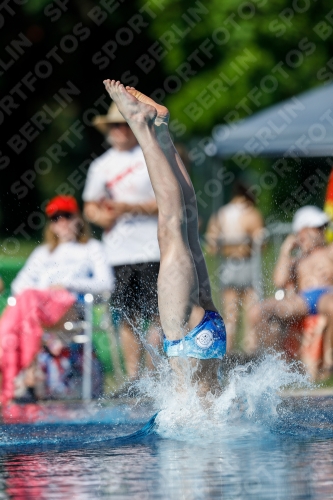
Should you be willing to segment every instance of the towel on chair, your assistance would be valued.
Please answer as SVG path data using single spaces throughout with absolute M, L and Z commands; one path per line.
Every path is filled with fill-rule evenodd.
M 28 289 L 16 296 L 16 305 L 7 307 L 0 321 L 0 364 L 2 375 L 2 381 L 1 402 L 5 403 L 13 398 L 14 392 L 14 379 L 22 369 L 26 368 L 32 363 L 40 349 L 41 345 L 41 340 L 44 328 L 53 326 L 61 319 L 76 301 L 76 297 L 65 289 L 50 289 L 46 290 Z

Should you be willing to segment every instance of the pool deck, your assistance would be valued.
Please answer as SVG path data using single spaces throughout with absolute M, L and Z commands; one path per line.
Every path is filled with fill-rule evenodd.
M 293 397 L 291 396 L 300 397 L 324 397 L 333 396 L 333 388 L 331 387 L 324 387 L 322 388 L 318 387 L 320 388 L 310 389 L 287 389 L 283 391 L 281 391 L 281 396 L 284 397 Z

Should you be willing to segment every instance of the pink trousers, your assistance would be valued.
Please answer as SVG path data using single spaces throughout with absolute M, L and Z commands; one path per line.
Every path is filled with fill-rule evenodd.
M 26 368 L 32 363 L 40 349 L 41 345 L 41 340 L 44 328 L 50 327 L 54 325 L 62 318 L 75 302 L 75 296 L 64 289 L 57 289 L 43 290 L 29 289 L 16 296 L 16 306 L 7 306 L 0 321 L 0 365 L 2 373 L 2 381 L 1 402 L 5 403 L 13 398 L 14 394 L 14 379 L 22 369 Z

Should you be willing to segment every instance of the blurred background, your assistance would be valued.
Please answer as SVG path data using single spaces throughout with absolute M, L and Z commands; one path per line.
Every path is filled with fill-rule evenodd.
M 94 115 L 106 113 L 109 103 L 102 82 L 105 78 L 119 79 L 157 98 L 170 108 L 174 141 L 185 146 L 194 184 L 202 199 L 199 208 L 203 232 L 209 215 L 229 199 L 233 179 L 238 176 L 254 186 L 274 160 L 254 159 L 245 170 L 231 160 L 224 163 L 225 173 L 221 189 L 202 188 L 221 167 L 221 162 L 208 147 L 213 127 L 247 117 L 262 108 L 329 81 L 332 77 L 332 20 L 330 0 L 227 1 L 139 1 L 127 2 L 107 0 L 94 2 L 84 0 L 74 1 L 18 0 L 1 4 L 1 100 L 0 115 L 2 130 L 0 169 L 0 236 L 7 244 L 1 247 L 2 255 L 17 255 L 25 247 L 10 238 L 14 237 L 27 245 L 40 237 L 44 223 L 43 208 L 47 200 L 58 193 L 70 193 L 80 199 L 89 162 L 106 149 L 103 139 L 90 123 Z M 288 160 L 293 169 L 277 183 L 267 181 L 263 189 L 257 190 L 259 206 L 264 215 L 286 220 L 289 215 L 278 210 L 295 182 L 302 182 L 319 164 L 327 172 L 331 169 L 326 159 Z M 258 92 L 253 90 L 267 74 L 274 74 L 277 83 Z M 308 203 L 321 203 L 324 189 L 311 193 Z
M 205 235 L 209 218 L 231 199 L 235 182 L 239 181 L 247 186 L 256 200 L 266 226 L 290 222 L 294 211 L 305 203 L 322 207 L 332 162 L 329 157 L 302 158 L 295 154 L 284 159 L 284 174 L 280 175 L 276 169 L 280 156 L 261 157 L 254 152 L 249 161 L 235 155 L 222 159 L 214 142 L 222 126 L 229 126 L 275 104 L 331 82 L 333 75 L 333 15 L 330 0 L 255 0 L 247 2 L 240 0 L 219 1 L 139 0 L 125 3 L 121 0 L 102 0 L 95 2 L 87 0 L 15 0 L 1 4 L 0 25 L 2 38 L 0 62 L 1 80 L 0 121 L 2 128 L 0 160 L 0 272 L 7 287 L 37 243 L 41 242 L 45 218 L 44 209 L 50 199 L 58 194 L 72 195 L 80 202 L 89 164 L 110 147 L 92 124 L 93 117 L 107 113 L 110 103 L 102 82 L 105 78 L 120 79 L 124 84 L 134 86 L 170 108 L 171 114 L 170 130 L 189 171 L 197 194 L 201 236 Z M 282 240 L 290 229 L 281 227 L 262 248 L 263 258 L 260 264 L 263 280 L 258 273 L 255 287 L 260 297 L 274 291 L 272 272 Z M 219 257 L 207 256 L 215 297 L 219 303 Z M 302 186 L 315 171 L 317 178 L 314 189 L 309 184 L 301 194 L 294 196 L 296 186 Z M 93 226 L 93 235 L 99 239 L 102 230 Z
M 20 426 L 12 433 L 2 426 L 1 486 L 9 491 L 0 498 L 61 498 L 69 498 L 90 498 L 110 494 L 142 491 L 144 499 L 161 482 L 164 491 L 180 491 L 198 498 L 222 488 L 217 479 L 223 475 L 223 492 L 244 491 L 243 498 L 269 498 L 270 491 L 297 491 L 293 498 L 333 497 L 330 488 L 332 453 L 329 441 L 331 424 L 329 400 L 310 397 L 280 400 L 275 393 L 301 380 L 291 372 L 299 369 L 315 380 L 333 387 L 333 334 L 332 307 L 327 316 L 319 314 L 287 322 L 273 316 L 267 324 L 267 338 L 260 329 L 263 323 L 250 326 L 250 314 L 270 297 L 275 304 L 286 298 L 292 302 L 298 291 L 296 283 L 275 284 L 273 271 L 286 236 L 293 232 L 290 224 L 296 210 L 306 204 L 325 208 L 333 221 L 333 175 L 329 198 L 325 195 L 333 163 L 333 0 L 2 0 L 0 7 L 0 345 L 0 417 L 5 423 L 50 422 L 54 428 Z M 227 325 L 228 349 L 222 371 L 226 381 L 229 369 L 276 349 L 280 359 L 269 356 L 261 364 L 238 370 L 231 380 L 232 401 L 222 403 L 242 430 L 240 434 L 235 426 L 236 447 L 231 433 L 217 453 L 218 474 L 211 465 L 212 449 L 202 455 L 193 469 L 193 449 L 181 448 L 182 420 L 176 443 L 159 442 L 126 447 L 122 461 L 122 453 L 89 449 L 86 456 L 81 453 L 61 454 L 61 440 L 69 447 L 83 436 L 84 446 L 97 435 L 109 445 L 116 423 L 146 419 L 145 395 L 142 408 L 115 398 L 139 395 L 126 380 L 135 381 L 126 363 L 132 344 L 121 341 L 122 318 L 115 308 L 110 286 L 98 295 L 80 289 L 72 313 L 61 326 L 48 321 L 55 330 L 41 332 L 44 322 L 35 313 L 49 312 L 52 294 L 71 289 L 75 280 L 67 280 L 78 261 L 75 249 L 63 270 L 63 290 L 48 289 L 50 302 L 41 303 L 35 290 L 29 290 L 36 302 L 23 302 L 10 285 L 21 269 L 32 270 L 27 257 L 42 244 L 46 205 L 57 195 L 73 195 L 83 209 L 82 195 L 89 165 L 111 147 L 92 123 L 95 116 L 106 115 L 111 103 L 102 81 L 109 78 L 133 86 L 167 106 L 171 111 L 170 132 L 193 181 L 198 203 L 200 235 L 210 277 L 214 300 Z M 273 144 L 264 134 L 251 136 L 251 122 L 247 126 L 247 134 L 237 146 L 238 123 L 276 105 L 278 120 L 265 119 L 263 128 L 280 139 L 293 131 L 292 143 L 299 143 L 297 152 L 260 154 L 262 146 Z M 77 406 L 42 405 L 42 411 L 22 404 L 52 399 L 89 401 L 104 395 L 103 405 L 115 405 L 115 411 L 95 414 L 84 405 L 84 414 L 72 412 Z M 238 204 L 238 218 L 229 218 L 229 234 L 214 215 Z M 135 335 L 146 340 L 154 320 L 144 318 L 135 324 Z M 34 258 L 35 282 L 49 271 L 53 248 L 43 266 Z M 316 99 L 302 108 L 300 94 L 325 90 L 316 109 Z M 243 204 L 257 221 L 251 231 L 244 231 Z M 53 222 L 69 224 L 73 212 L 59 209 Z M 149 363 L 138 347 L 137 377 Z M 232 130 L 236 135 L 234 153 L 223 154 Z M 21 367 L 18 356 L 30 348 L 31 363 Z M 247 193 L 238 203 L 233 199 L 237 182 Z M 81 255 L 89 266 L 103 262 L 87 251 L 88 257 Z M 310 140 L 317 149 L 316 154 L 300 155 Z M 82 428 L 53 426 L 71 420 L 79 424 L 82 418 Z M 20 404 L 3 413 L 3 405 L 12 399 Z M 27 337 L 30 315 L 35 321 L 34 335 Z M 32 442 L 44 453 L 35 457 L 29 452 Z M 102 227 L 92 226 L 93 237 L 101 239 Z M 287 370 L 280 358 L 299 362 Z M 4 455 L 7 446 L 16 447 L 15 456 Z M 296 247 L 290 247 L 288 257 L 301 256 Z M 247 426 L 256 441 L 253 447 L 246 430 Z M 321 123 L 327 98 L 327 120 Z M 140 294 L 134 281 L 132 298 Z M 245 443 L 250 443 L 251 468 Z M 290 109 L 281 103 L 292 98 Z M 154 345 L 157 355 L 161 334 Z M 304 124 L 300 110 L 308 116 Z

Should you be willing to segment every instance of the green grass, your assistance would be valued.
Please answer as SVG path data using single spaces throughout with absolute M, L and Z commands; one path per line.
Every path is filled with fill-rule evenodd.
M 37 245 L 38 244 L 34 241 L 19 240 L 15 239 L 13 244 L 9 239 L 0 241 L 0 274 L 5 284 L 7 292 L 8 293 L 11 282 L 19 271 L 23 266 L 27 258 Z
M 318 387 L 321 388 L 329 388 L 333 387 L 333 373 L 328 379 L 324 380 L 319 383 L 318 382 Z
M 4 259 L 26 259 L 29 255 L 39 243 L 33 240 L 22 240 L 14 238 L 12 239 L 9 238 L 7 239 L 0 240 L 0 262 Z

